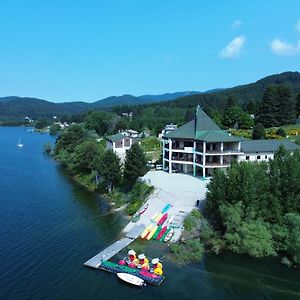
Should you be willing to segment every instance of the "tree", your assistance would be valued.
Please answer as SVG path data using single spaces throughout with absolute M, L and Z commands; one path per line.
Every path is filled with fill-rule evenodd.
M 273 244 L 271 232 L 269 231 L 264 223 L 260 221 L 252 221 L 247 223 L 243 222 L 239 227 L 236 232 L 231 233 L 231 232 L 225 234 L 225 239 L 229 244 L 229 248 L 235 252 L 243 254 L 247 254 L 253 257 L 263 257 L 273 255 L 277 254 L 276 253 L 273 247 Z
M 276 90 L 277 90 L 277 99 L 278 97 L 277 103 L 279 104 L 278 111 L 277 125 L 287 124 L 291 124 L 295 122 L 296 113 L 295 108 L 295 103 L 293 98 L 291 92 L 290 88 L 284 85 L 279 85 Z
M 255 114 L 256 110 L 256 103 L 252 100 L 250 100 L 246 105 L 245 110 L 246 108 L 246 111 L 250 114 Z
M 48 126 L 48 121 L 44 119 L 40 120 L 39 120 L 35 122 L 34 127 L 39 130 L 41 130 Z
M 226 109 L 225 109 L 223 117 L 223 122 L 224 126 L 229 127 L 229 128 L 234 126 L 235 124 L 239 123 L 239 121 L 244 112 L 243 111 L 240 107 L 236 106 L 233 106 Z
M 94 130 L 101 136 L 113 130 L 113 120 L 112 115 L 106 112 L 94 111 L 87 116 L 85 120 L 85 124 L 86 128 L 90 130 Z
M 299 117 L 300 115 L 300 93 L 299 93 L 296 98 L 295 104 L 296 108 L 296 117 Z
M 58 124 L 53 124 L 50 126 L 50 130 L 49 134 L 52 135 L 57 135 L 57 134 L 60 130 L 60 125 Z
M 147 163 L 145 155 L 143 151 L 140 146 L 136 143 L 137 144 L 133 144 L 131 148 L 127 151 L 126 156 L 124 168 L 124 178 L 132 185 L 136 182 L 138 178 L 145 175 L 147 171 Z
M 96 170 L 101 176 L 103 180 L 106 183 L 109 194 L 114 187 L 115 185 L 121 178 L 121 173 L 120 160 L 118 156 L 111 149 L 107 149 L 103 154 L 100 159 L 97 160 L 96 165 Z
M 96 142 L 92 140 L 88 140 L 84 141 L 80 144 L 76 146 L 72 155 L 72 160 L 73 168 L 78 170 L 87 171 L 92 171 L 95 167 L 94 162 L 96 157 L 100 156 L 101 155 L 101 151 Z
M 278 118 L 277 111 L 278 104 L 277 102 L 278 100 L 276 88 L 273 86 L 269 86 L 264 93 L 262 101 L 259 106 L 256 119 L 258 123 L 261 123 L 266 128 L 268 128 L 276 125 L 277 123 L 277 116 Z
M 248 114 L 250 113 L 244 112 L 240 115 L 239 122 L 239 128 L 244 129 L 251 129 L 254 125 L 254 119 Z
M 80 125 L 71 125 L 69 128 L 64 131 L 63 132 L 57 140 L 56 142 L 54 151 L 56 156 L 62 150 L 66 151 L 68 153 L 72 153 L 75 147 L 81 143 L 82 143 L 85 138 L 85 133 L 83 129 Z
M 252 139 L 255 140 L 264 139 L 266 135 L 265 130 L 265 129 L 262 123 L 257 123 L 254 127 L 252 133 Z

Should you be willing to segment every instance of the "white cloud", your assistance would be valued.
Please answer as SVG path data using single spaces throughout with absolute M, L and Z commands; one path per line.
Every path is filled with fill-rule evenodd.
M 296 31 L 300 33 L 300 20 L 299 18 L 298 22 L 297 22 L 295 27 Z
M 241 52 L 243 46 L 246 40 L 245 36 L 241 35 L 243 36 L 238 36 L 231 41 L 219 54 L 220 57 L 223 58 L 233 58 L 239 56 Z
M 236 20 L 232 23 L 231 28 L 232 29 L 237 29 L 241 27 L 242 25 L 242 21 L 240 20 Z
M 291 44 L 283 40 L 278 39 L 274 39 L 270 44 L 271 51 L 275 54 L 284 56 L 299 55 L 300 55 L 300 40 L 294 45 L 295 44 Z

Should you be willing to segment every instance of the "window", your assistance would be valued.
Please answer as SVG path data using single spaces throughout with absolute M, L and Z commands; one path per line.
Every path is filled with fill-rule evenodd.
M 261 156 L 257 156 L 257 160 L 260 160 L 261 158 Z
M 246 156 L 246 160 L 249 160 L 249 156 Z

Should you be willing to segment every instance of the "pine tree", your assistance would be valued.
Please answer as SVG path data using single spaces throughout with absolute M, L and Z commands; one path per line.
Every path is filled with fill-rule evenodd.
M 253 129 L 252 134 L 252 139 L 255 140 L 264 139 L 266 134 L 265 133 L 265 129 L 263 125 L 264 124 L 258 123 L 257 123 Z
M 124 178 L 132 185 L 136 182 L 138 178 L 145 175 L 147 171 L 147 163 L 145 155 L 143 151 L 140 146 L 136 143 L 137 144 L 133 144 L 131 148 L 127 151 L 126 156 L 124 168 Z
M 256 110 L 256 103 L 252 100 L 250 100 L 247 104 L 245 108 L 246 110 L 249 114 L 255 114 Z
M 273 86 L 269 86 L 266 90 L 263 96 L 262 102 L 260 103 L 257 115 L 257 122 L 258 122 L 264 125 L 264 127 L 268 128 L 276 125 L 277 123 L 277 111 L 278 105 L 277 100 L 278 100 L 276 88 Z
M 279 85 L 276 90 L 277 90 L 277 103 L 279 104 L 278 115 L 276 119 L 277 120 L 277 124 L 275 125 L 291 124 L 295 122 L 295 114 L 296 116 L 295 107 L 295 103 L 293 98 L 291 92 L 290 88 L 284 85 Z
M 296 117 L 299 117 L 300 115 L 300 93 L 299 93 L 296 98 L 295 104 L 296 108 Z
M 237 107 L 237 102 L 234 96 L 233 97 L 232 95 L 227 98 L 227 103 L 224 112 L 223 116 L 223 120 L 222 122 L 224 126 L 229 128 L 234 126 L 239 120 L 243 112 L 241 108 L 238 105 Z

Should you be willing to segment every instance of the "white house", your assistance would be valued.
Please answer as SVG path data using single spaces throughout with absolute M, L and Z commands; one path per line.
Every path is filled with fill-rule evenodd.
M 130 149 L 133 144 L 138 142 L 139 141 L 135 138 L 127 135 L 123 132 L 114 135 L 108 136 L 106 137 L 107 141 L 106 145 L 106 149 L 112 149 L 119 157 L 122 163 L 125 159 L 126 155 L 126 151 Z
M 289 151 L 294 151 L 300 147 L 295 144 L 287 140 L 246 140 L 230 135 L 227 131 L 221 130 L 207 114 L 198 106 L 195 117 L 193 120 L 181 126 L 175 130 L 163 135 L 163 169 L 169 173 L 176 172 L 189 173 L 194 175 L 203 177 L 212 176 L 216 168 L 227 168 L 233 160 L 242 161 L 260 161 L 272 159 L 275 152 L 281 144 Z

